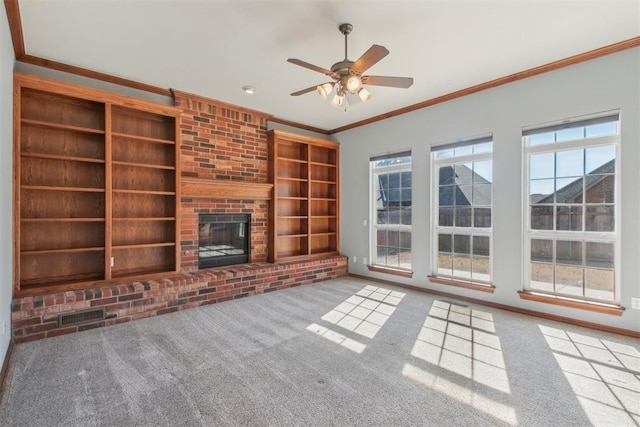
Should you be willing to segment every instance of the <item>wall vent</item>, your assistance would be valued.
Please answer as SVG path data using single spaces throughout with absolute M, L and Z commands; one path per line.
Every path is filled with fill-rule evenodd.
M 68 326 L 72 325 L 76 325 L 93 321 L 99 320 L 103 320 L 105 317 L 105 312 L 104 308 L 97 308 L 99 309 L 86 310 L 86 311 L 70 313 L 71 314 L 62 314 L 58 316 L 58 327 Z

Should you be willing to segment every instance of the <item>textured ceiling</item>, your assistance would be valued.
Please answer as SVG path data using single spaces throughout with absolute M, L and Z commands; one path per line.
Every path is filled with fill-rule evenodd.
M 27 54 L 93 70 L 165 88 L 174 88 L 272 114 L 278 118 L 329 130 L 491 80 L 635 37 L 640 36 L 640 0 L 578 0 L 430 1 L 378 0 L 374 1 L 252 0 L 171 0 L 20 0 L 22 24 Z M 369 86 L 374 97 L 367 103 L 336 110 L 314 92 L 294 98 L 289 93 L 326 81 L 323 75 L 286 62 L 287 58 L 296 58 L 326 68 L 344 58 L 344 39 L 337 26 L 345 21 L 355 27 L 349 38 L 349 58 L 354 61 L 373 44 L 385 46 L 391 53 L 366 74 L 414 77 L 415 84 L 408 90 Z M 255 94 L 249 95 L 240 90 L 244 84 L 256 87 Z

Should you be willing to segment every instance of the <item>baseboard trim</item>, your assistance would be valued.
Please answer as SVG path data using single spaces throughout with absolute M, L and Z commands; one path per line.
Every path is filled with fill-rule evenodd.
M 592 322 L 584 321 L 567 317 L 526 309 L 505 304 L 497 303 L 474 298 L 467 297 L 440 291 L 383 279 L 375 278 L 357 274 L 349 273 L 349 276 L 375 282 L 387 284 L 426 293 L 460 300 L 503 310 L 532 316 L 597 330 L 636 338 L 640 338 L 640 332 L 622 328 L 613 327 Z
M 11 356 L 14 348 L 14 344 L 13 340 L 10 340 L 6 353 L 2 367 L 0 371 L 0 400 L 1 400 L 4 389 L 5 384 L 9 366 Z

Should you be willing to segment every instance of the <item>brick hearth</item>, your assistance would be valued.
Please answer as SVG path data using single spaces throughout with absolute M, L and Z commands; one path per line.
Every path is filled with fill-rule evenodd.
M 152 280 L 30 297 L 18 298 L 13 301 L 12 310 L 13 320 L 12 325 L 14 341 L 19 343 L 127 322 L 134 320 L 225 301 L 316 282 L 347 275 L 347 258 L 341 256 L 326 259 L 277 264 L 259 263 L 203 270 L 164 279 Z M 58 327 L 58 315 L 68 313 L 78 312 L 104 307 L 106 319 L 67 327 Z

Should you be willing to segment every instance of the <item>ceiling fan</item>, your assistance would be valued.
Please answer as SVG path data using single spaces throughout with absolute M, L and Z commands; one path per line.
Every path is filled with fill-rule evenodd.
M 288 62 L 319 72 L 331 78 L 333 81 L 314 86 L 292 93 L 291 96 L 298 96 L 316 90 L 323 99 L 327 98 L 335 87 L 335 94 L 331 104 L 336 107 L 341 107 L 346 103 L 352 105 L 361 101 L 366 103 L 373 95 L 362 85 L 380 86 L 400 88 L 409 88 L 413 83 L 413 78 L 407 77 L 375 76 L 362 74 L 390 53 L 385 47 L 374 44 L 355 62 L 348 59 L 347 52 L 347 37 L 354 28 L 350 23 L 344 23 L 339 26 L 340 31 L 345 37 L 345 59 L 334 64 L 328 70 L 297 59 L 288 59 Z

